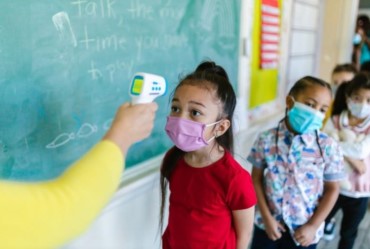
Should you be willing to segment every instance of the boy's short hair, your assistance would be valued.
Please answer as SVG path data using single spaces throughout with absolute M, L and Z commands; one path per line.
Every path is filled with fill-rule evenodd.
M 347 63 L 343 64 L 340 64 L 336 65 L 332 72 L 332 74 L 344 72 L 347 72 L 355 74 L 358 72 L 356 67 L 353 64 Z

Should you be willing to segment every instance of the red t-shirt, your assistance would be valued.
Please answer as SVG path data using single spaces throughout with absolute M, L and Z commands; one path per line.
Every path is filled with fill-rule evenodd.
M 170 193 L 169 222 L 163 237 L 163 249 L 170 249 L 189 248 L 196 249 L 215 248 L 224 249 L 235 249 L 236 245 L 236 239 L 235 230 L 233 225 L 232 210 L 240 210 L 249 208 L 255 205 L 257 201 L 250 174 L 235 161 L 229 152 L 225 152 L 225 155 L 218 161 L 206 167 L 200 168 L 194 168 L 187 164 L 184 159 L 180 159 L 171 176 L 170 181 Z

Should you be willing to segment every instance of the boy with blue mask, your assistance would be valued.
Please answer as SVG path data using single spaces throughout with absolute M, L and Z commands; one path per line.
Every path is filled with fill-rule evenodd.
M 331 89 L 329 84 L 319 79 L 307 76 L 297 81 L 290 91 L 286 99 L 287 110 L 286 116 L 276 127 L 266 131 L 259 135 L 248 157 L 248 161 L 253 164 L 252 177 L 258 199 L 254 234 L 251 249 L 275 249 L 316 248 L 316 244 L 323 235 L 324 221 L 332 208 L 338 196 L 339 190 L 338 183 L 343 177 L 342 155 L 335 141 L 320 131 L 325 114 L 331 103 Z

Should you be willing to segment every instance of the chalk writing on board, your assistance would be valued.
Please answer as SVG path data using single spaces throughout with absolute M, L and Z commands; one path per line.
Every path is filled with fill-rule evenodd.
M 88 73 L 91 77 L 92 80 L 97 80 L 101 78 L 105 78 L 109 79 L 112 84 L 116 78 L 117 80 L 117 76 L 133 75 L 133 70 L 135 63 L 133 59 L 130 59 L 126 60 L 117 60 L 104 66 L 105 65 L 97 65 L 97 63 L 96 62 L 92 60 L 90 64 L 90 68 L 88 69 Z
M 107 18 L 113 18 L 113 20 L 117 16 L 113 6 L 117 3 L 116 2 L 115 0 L 98 0 L 94 1 L 82 0 L 75 0 L 77 1 L 72 1 L 71 4 L 72 5 L 76 6 L 78 9 L 78 17 L 82 17 L 86 16 L 96 18 L 96 17 Z
M 86 138 L 90 136 L 98 131 L 98 127 L 89 123 L 84 123 L 76 133 L 73 132 L 69 133 L 66 132 L 59 135 L 50 143 L 45 147 L 48 149 L 53 149 L 57 148 L 66 144 L 72 140 L 84 138 Z
M 81 42 L 86 50 L 93 49 L 98 52 L 112 49 L 115 51 L 119 50 L 119 49 L 123 50 L 127 48 L 126 46 L 127 42 L 126 37 L 117 35 L 116 34 L 112 34 L 102 37 L 93 37 L 89 36 L 88 28 L 85 25 L 84 30 L 84 37 L 78 41 L 80 44 Z
M 77 43 L 75 35 L 72 28 L 68 14 L 69 13 L 64 12 L 60 12 L 54 15 L 53 15 L 52 19 L 55 27 L 59 33 L 61 40 L 66 40 L 64 41 L 70 42 L 75 48 L 77 45 Z

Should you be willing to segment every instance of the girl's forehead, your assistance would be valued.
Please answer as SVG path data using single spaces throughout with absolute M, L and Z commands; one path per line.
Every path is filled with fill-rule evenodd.
M 321 102 L 324 104 L 330 104 L 332 99 L 331 92 L 329 89 L 323 86 L 315 84 L 313 84 L 308 86 L 297 94 L 297 99 L 302 99 L 300 100 L 308 99 L 308 98 L 316 100 L 317 102 Z
M 359 95 L 366 96 L 370 96 L 370 89 L 364 88 L 361 88 L 354 90 L 351 95 Z
M 199 85 L 187 84 L 183 84 L 176 90 L 174 96 L 178 98 L 191 98 L 209 100 L 217 100 L 216 95 L 216 91 L 208 85 Z

